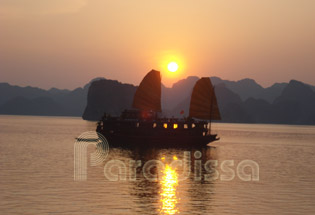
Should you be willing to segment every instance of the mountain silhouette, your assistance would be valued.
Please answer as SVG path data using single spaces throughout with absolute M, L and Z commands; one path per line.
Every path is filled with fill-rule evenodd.
M 68 115 L 64 110 L 63 107 L 56 102 L 51 98 L 47 97 L 40 97 L 32 99 L 27 98 L 23 97 L 16 97 L 3 104 L 0 108 L 1 113 L 3 114 L 28 115 L 53 115 L 57 116 Z
M 274 99 L 278 97 L 287 84 L 288 83 L 276 83 L 270 87 L 264 89 L 261 85 L 257 84 L 255 80 L 251 79 L 244 79 L 237 81 L 235 81 L 223 80 L 217 77 L 211 77 L 211 80 L 214 85 L 221 84 L 219 83 L 224 83 L 226 87 L 240 96 L 243 101 L 246 101 L 248 98 L 263 99 L 271 103 L 275 100 Z
M 83 88 L 78 88 L 72 91 L 68 90 L 60 90 L 56 88 L 53 88 L 49 90 L 44 90 L 39 88 L 33 87 L 25 87 L 13 86 L 7 83 L 0 83 L 0 114 L 19 115 L 36 115 L 59 116 L 82 116 L 85 106 L 86 108 L 87 99 L 86 101 L 88 89 L 90 84 L 85 85 Z
M 173 84 L 172 88 L 168 88 L 164 86 L 162 86 L 162 109 L 165 111 L 169 111 L 173 109 L 181 102 L 186 98 L 190 98 L 192 91 L 193 87 L 195 84 L 199 79 L 198 77 L 194 76 L 190 76 L 185 79 L 183 79 Z
M 272 106 L 272 111 L 273 115 L 274 123 L 297 124 L 315 124 L 315 93 L 311 87 L 301 82 L 295 80 L 291 80 L 287 86 L 284 89 L 281 95 L 274 102 Z
M 115 115 L 119 115 L 123 110 L 131 107 L 133 99 L 135 93 L 137 88 L 130 84 L 123 84 L 117 81 L 109 80 L 103 79 L 105 80 L 98 80 L 93 82 L 89 88 L 87 99 L 87 105 L 85 109 L 82 118 L 88 120 L 99 120 L 103 115 L 105 111 L 108 114 Z
M 315 125 L 315 87 L 292 79 L 289 83 L 276 83 L 270 87 L 264 88 L 251 79 L 245 79 L 238 81 L 223 80 L 217 77 L 210 77 L 214 86 L 222 118 L 221 122 L 250 123 L 267 123 L 298 124 Z M 137 86 L 103 78 L 96 78 L 82 88 L 78 88 L 74 90 L 62 90 L 55 88 L 48 90 L 32 87 L 25 87 L 13 86 L 7 83 L 0 83 L 0 114 L 31 115 L 72 116 L 82 116 L 83 119 L 90 120 L 99 120 L 105 112 L 114 116 L 118 116 L 125 109 L 131 108 L 133 97 L 136 90 Z M 199 78 L 194 76 L 190 76 L 175 83 L 170 87 L 166 87 L 162 84 L 162 103 L 163 115 L 167 116 L 182 117 L 187 116 L 189 112 L 190 97 L 194 85 Z
M 236 82 L 226 81 L 216 77 L 211 77 L 214 86 L 222 118 L 221 122 L 249 123 L 273 123 L 296 124 L 315 124 L 314 111 L 315 92 L 306 84 L 292 80 L 290 83 L 277 83 L 268 88 L 264 88 L 257 84 L 254 80 L 248 79 L 244 79 Z M 107 81 L 92 82 L 88 96 L 88 104 L 82 119 L 93 120 L 98 120 L 104 112 L 118 116 L 122 110 L 130 108 L 136 87 L 132 85 L 127 85 L 107 80 Z M 183 117 L 187 116 L 189 112 L 190 96 L 194 85 L 198 78 L 192 76 L 175 83 L 170 89 L 162 85 L 162 99 L 163 115 L 170 117 Z M 112 94 L 105 93 L 111 89 L 116 93 Z

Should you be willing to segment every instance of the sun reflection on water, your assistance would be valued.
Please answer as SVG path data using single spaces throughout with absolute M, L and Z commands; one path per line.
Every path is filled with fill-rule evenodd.
M 166 164 L 164 169 L 163 172 L 163 176 L 161 182 L 160 180 L 161 185 L 160 200 L 162 205 L 161 206 L 161 214 L 167 214 L 171 215 L 174 214 L 179 213 L 178 209 L 177 208 L 178 198 L 176 194 L 176 188 L 178 184 L 178 177 L 177 173 L 175 169 L 172 169 L 172 167 Z

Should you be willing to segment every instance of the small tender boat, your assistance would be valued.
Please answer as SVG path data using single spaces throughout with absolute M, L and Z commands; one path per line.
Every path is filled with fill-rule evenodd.
M 161 77 L 159 71 L 152 70 L 144 78 L 140 84 L 135 94 L 131 110 L 125 110 L 120 117 L 112 117 L 105 114 L 102 119 L 98 122 L 97 131 L 106 137 L 110 145 L 115 146 L 127 146 L 164 147 L 186 147 L 205 146 L 209 143 L 218 139 L 216 134 L 211 134 L 211 120 L 219 120 L 221 119 L 216 97 L 210 78 L 202 78 L 195 83 L 191 98 L 189 112 L 189 117 L 185 118 L 169 118 L 161 117 L 162 108 L 161 107 Z

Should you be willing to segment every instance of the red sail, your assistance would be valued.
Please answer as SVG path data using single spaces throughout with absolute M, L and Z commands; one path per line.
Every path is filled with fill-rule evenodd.
M 140 84 L 135 94 L 132 107 L 138 109 L 146 111 L 150 111 L 161 112 L 161 79 L 160 72 L 158 71 L 152 70 L 146 75 Z
M 192 94 L 190 103 L 189 116 L 192 117 L 200 119 L 213 120 L 220 120 L 221 118 L 214 89 L 211 82 L 210 78 L 201 78 L 201 79 L 197 81 L 193 89 L 193 93 Z

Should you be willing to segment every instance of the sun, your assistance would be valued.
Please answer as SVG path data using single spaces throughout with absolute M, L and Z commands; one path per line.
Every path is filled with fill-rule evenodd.
M 171 72 L 176 72 L 178 69 L 178 64 L 175 62 L 170 62 L 168 65 L 168 70 Z

